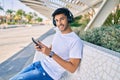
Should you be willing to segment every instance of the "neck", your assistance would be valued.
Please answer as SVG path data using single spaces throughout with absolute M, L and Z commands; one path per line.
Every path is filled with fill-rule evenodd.
M 66 34 L 72 32 L 72 29 L 69 27 L 71 26 L 67 27 L 68 28 L 64 31 L 61 31 L 62 34 Z

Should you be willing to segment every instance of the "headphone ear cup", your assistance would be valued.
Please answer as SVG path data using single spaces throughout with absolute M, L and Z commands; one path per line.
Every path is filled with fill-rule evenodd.
M 53 22 L 54 26 L 56 26 L 56 22 L 53 18 Z
M 68 23 L 71 23 L 71 19 L 72 18 L 68 17 Z
M 68 21 L 70 24 L 73 20 L 73 16 L 71 12 L 69 11 Z

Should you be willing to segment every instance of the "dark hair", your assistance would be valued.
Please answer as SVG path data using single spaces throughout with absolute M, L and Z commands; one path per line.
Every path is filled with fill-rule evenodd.
M 73 14 L 66 8 L 59 8 L 55 10 L 52 15 L 53 19 L 53 23 L 56 27 L 56 21 L 54 19 L 56 15 L 61 14 L 65 14 L 63 15 L 67 16 L 68 21 L 70 24 L 73 20 Z

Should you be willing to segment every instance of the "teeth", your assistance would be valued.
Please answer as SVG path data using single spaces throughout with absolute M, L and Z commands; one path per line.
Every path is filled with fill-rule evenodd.
M 62 28 L 62 26 L 59 27 Z
M 60 26 L 60 28 L 63 28 L 63 26 Z

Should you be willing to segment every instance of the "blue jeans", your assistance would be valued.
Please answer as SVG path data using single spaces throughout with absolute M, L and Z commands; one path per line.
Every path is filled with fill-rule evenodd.
M 26 68 L 10 79 L 8 80 L 53 80 L 44 70 L 42 67 L 40 62 L 38 62 L 40 61 L 36 62 L 30 65 Z

